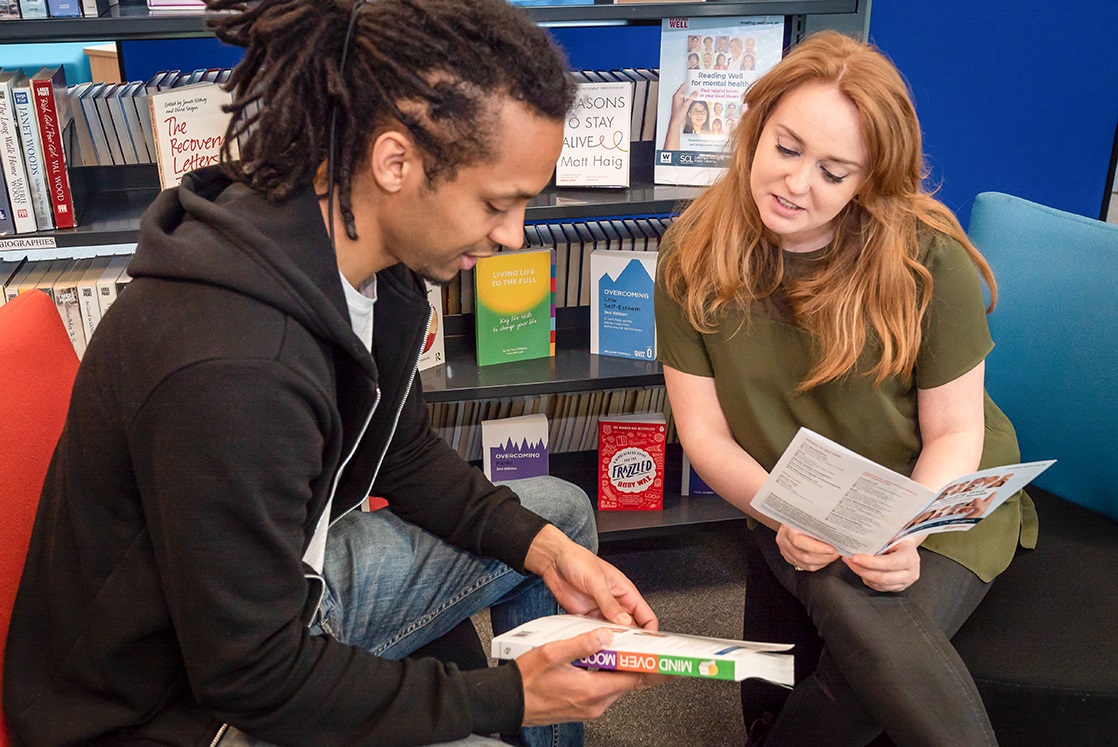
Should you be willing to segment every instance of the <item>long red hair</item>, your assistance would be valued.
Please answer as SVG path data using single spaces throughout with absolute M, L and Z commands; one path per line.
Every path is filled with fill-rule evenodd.
M 749 89 L 734 137 L 732 159 L 727 173 L 684 211 L 670 229 L 661 269 L 668 295 L 683 307 L 691 324 L 702 333 L 712 332 L 724 311 L 749 309 L 751 302 L 774 293 L 783 279 L 783 257 L 777 237 L 764 227 L 750 188 L 750 172 L 762 129 L 784 94 L 807 83 L 833 84 L 857 108 L 868 156 L 868 171 L 854 199 L 838 214 L 834 239 L 819 272 L 787 289 L 796 321 L 814 336 L 818 351 L 816 363 L 799 389 L 806 390 L 850 373 L 870 340 L 880 349 L 880 359 L 868 373 L 879 383 L 888 377 L 912 375 L 922 335 L 921 322 L 931 299 L 932 277 L 918 259 L 921 239 L 931 228 L 962 243 L 991 291 L 991 310 L 996 300 L 996 288 L 990 268 L 966 235 L 955 216 L 924 187 L 925 172 L 919 123 L 906 85 L 896 67 L 875 48 L 830 30 L 809 36 Z

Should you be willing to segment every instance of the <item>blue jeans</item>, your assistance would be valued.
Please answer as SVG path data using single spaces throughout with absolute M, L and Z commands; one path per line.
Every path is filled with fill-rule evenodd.
M 772 530 L 760 525 L 754 533 L 758 546 L 779 581 L 804 604 L 825 645 L 816 670 L 795 687 L 762 744 L 767 746 L 825 744 L 834 747 L 865 745 L 884 730 L 896 744 L 963 747 L 996 745 L 995 736 L 974 681 L 949 640 L 982 600 L 990 585 L 953 560 L 920 548 L 921 571 L 919 580 L 901 593 L 875 592 L 839 560 L 816 572 L 798 572 L 782 558 Z
M 524 622 L 560 611 L 556 600 L 538 577 L 521 575 L 497 560 L 476 556 L 454 547 L 385 510 L 370 513 L 355 511 L 338 521 L 329 531 L 324 572 L 327 587 L 311 632 L 329 635 L 345 643 L 358 646 L 386 659 L 399 659 L 437 639 L 479 611 L 489 608 L 494 634 L 500 634 Z M 554 477 L 539 477 L 508 483 L 524 506 L 549 520 L 576 542 L 596 552 L 597 532 L 589 499 L 581 489 Z M 529 747 L 577 747 L 583 743 L 583 724 L 571 723 L 522 729 L 518 737 Z M 219 744 L 267 747 L 233 729 Z M 481 737 L 473 737 L 462 744 L 492 743 Z

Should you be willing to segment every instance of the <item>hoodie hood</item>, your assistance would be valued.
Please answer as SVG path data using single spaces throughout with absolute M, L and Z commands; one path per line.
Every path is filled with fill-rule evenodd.
M 345 348 L 355 360 L 372 362 L 351 327 L 336 260 L 314 191 L 308 185 L 283 202 L 272 202 L 246 185 L 230 181 L 217 165 L 186 174 L 179 188 L 163 191 L 142 218 L 137 251 L 127 270 L 131 276 L 204 283 L 243 294 L 288 314 L 315 334 Z

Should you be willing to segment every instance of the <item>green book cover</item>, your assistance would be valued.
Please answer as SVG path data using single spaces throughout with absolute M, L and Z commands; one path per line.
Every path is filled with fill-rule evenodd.
M 478 261 L 475 268 L 476 338 L 478 365 L 488 365 L 512 361 L 553 356 L 555 351 L 554 304 L 554 266 L 550 249 L 499 253 Z

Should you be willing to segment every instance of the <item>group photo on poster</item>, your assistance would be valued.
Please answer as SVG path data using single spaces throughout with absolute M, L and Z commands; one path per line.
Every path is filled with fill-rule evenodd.
M 661 38 L 661 59 L 656 141 L 655 182 L 666 184 L 706 185 L 712 183 L 724 170 L 728 156 L 727 144 L 742 111 L 744 94 L 755 81 L 781 59 L 784 42 L 784 18 L 779 16 L 720 18 L 672 18 L 664 20 Z

